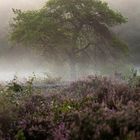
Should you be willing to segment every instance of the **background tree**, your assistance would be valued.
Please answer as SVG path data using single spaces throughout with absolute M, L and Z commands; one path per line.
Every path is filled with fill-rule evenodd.
M 44 7 L 39 10 L 35 11 L 28 11 L 14 10 L 15 16 L 12 24 L 11 25 L 11 40 L 20 44 L 28 45 L 30 46 L 41 47 L 50 59 L 64 60 L 68 62 L 70 66 L 71 70 L 71 77 L 76 78 L 76 63 L 83 61 L 87 63 L 92 57 L 96 61 L 97 57 L 94 56 L 98 56 L 103 59 L 108 58 L 114 58 L 123 52 L 123 53 L 127 51 L 127 45 L 122 41 L 111 31 L 110 27 L 112 27 L 126 22 L 126 19 L 118 12 L 112 11 L 106 3 L 99 0 L 49 0 Z

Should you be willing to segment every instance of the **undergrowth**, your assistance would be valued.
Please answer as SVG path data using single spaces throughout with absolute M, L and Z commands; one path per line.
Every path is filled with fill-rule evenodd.
M 36 91 L 33 87 L 33 79 L 30 79 L 24 86 L 15 79 L 12 82 L 5 86 L 0 86 L 0 139 L 5 140 L 139 140 L 140 136 L 140 87 L 138 83 L 134 86 L 130 86 L 130 83 L 121 83 L 117 82 L 105 77 L 95 76 L 90 76 L 83 80 L 71 83 L 71 85 L 66 88 L 62 90 L 57 89 L 57 92 L 53 92 L 47 91 L 42 94 Z

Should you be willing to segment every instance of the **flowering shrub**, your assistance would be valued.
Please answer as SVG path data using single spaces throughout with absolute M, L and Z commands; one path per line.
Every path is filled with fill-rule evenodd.
M 69 87 L 59 90 L 55 93 L 49 92 L 42 94 L 36 94 L 32 93 L 28 98 L 21 98 L 19 104 L 14 104 L 7 101 L 9 97 L 0 95 L 0 101 L 4 102 L 7 98 L 5 107 L 0 109 L 0 138 L 8 140 L 54 140 L 105 140 L 139 140 L 140 136 L 140 87 L 131 87 L 124 83 L 120 83 L 112 80 L 105 77 L 96 77 L 90 76 L 86 79 L 72 83 Z M 4 98 L 2 101 L 2 97 Z

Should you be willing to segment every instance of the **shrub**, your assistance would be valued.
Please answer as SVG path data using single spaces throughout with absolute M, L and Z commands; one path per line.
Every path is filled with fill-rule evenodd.
M 57 93 L 46 93 L 38 95 L 34 93 L 30 94 L 27 99 L 22 97 L 18 105 L 13 104 L 7 100 L 8 104 L 7 103 L 4 109 L 0 111 L 0 117 L 1 121 L 0 126 L 0 137 L 12 139 L 31 140 L 29 139 L 36 140 L 89 140 L 93 139 L 96 140 L 138 140 L 140 137 L 140 110 L 140 87 L 131 87 L 127 84 L 114 81 L 105 77 L 99 77 L 89 76 L 86 80 L 79 81 L 72 83 L 69 87 L 62 90 L 57 91 Z M 8 99 L 7 96 L 3 96 L 4 99 Z M 2 101 L 2 97 L 0 100 Z

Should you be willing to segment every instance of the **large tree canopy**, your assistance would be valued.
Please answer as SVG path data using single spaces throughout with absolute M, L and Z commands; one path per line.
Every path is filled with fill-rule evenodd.
M 58 57 L 63 56 L 64 59 L 69 61 L 72 69 L 74 70 L 75 64 L 80 60 L 87 60 L 93 56 L 95 49 L 98 50 L 98 54 L 103 57 L 111 55 L 114 56 L 119 52 L 126 52 L 127 47 L 125 43 L 118 38 L 110 29 L 112 27 L 126 22 L 126 20 L 120 13 L 113 10 L 109 8 L 108 4 L 99 0 L 49 0 L 44 7 L 39 10 L 35 11 L 29 11 L 13 10 L 15 14 L 14 20 L 11 25 L 11 40 L 25 45 L 31 45 L 41 47 L 43 47 L 45 52 L 50 56 L 50 54 L 58 58 Z

